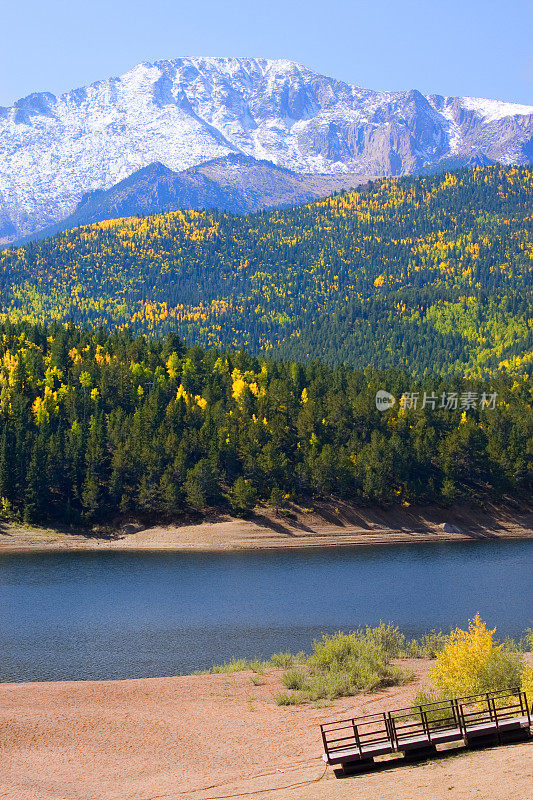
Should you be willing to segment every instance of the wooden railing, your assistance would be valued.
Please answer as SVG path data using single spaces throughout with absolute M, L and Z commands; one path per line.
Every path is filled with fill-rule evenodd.
M 520 729 L 529 731 L 531 724 L 531 712 L 525 692 L 514 689 L 504 690 L 428 703 L 381 713 L 349 718 L 320 725 L 326 761 L 330 763 L 346 763 L 359 760 L 371 760 L 374 756 L 403 751 L 432 748 L 439 744 L 461 739 L 468 743 L 478 738 L 495 735 L 500 742 L 502 734 Z
M 360 757 L 364 757 L 364 753 L 371 748 L 380 749 L 381 745 L 387 749 L 391 740 L 388 716 L 384 713 L 345 719 L 320 725 L 325 752 L 331 755 L 348 750 L 354 749 L 358 752 Z
M 401 740 L 424 736 L 429 741 L 443 739 L 440 735 L 450 731 L 462 733 L 462 722 L 456 699 L 438 701 L 417 706 L 394 710 L 388 713 L 394 746 L 397 750 Z

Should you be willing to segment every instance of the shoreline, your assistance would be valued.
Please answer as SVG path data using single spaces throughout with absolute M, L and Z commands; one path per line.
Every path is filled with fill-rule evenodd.
M 347 504 L 320 503 L 313 510 L 292 507 L 290 515 L 278 514 L 269 509 L 258 509 L 250 519 L 241 519 L 222 514 L 217 520 L 178 525 L 157 525 L 146 527 L 136 520 L 123 523 L 115 538 L 100 537 L 88 531 L 66 532 L 52 529 L 0 524 L 0 553 L 55 552 L 210 552 L 279 551 L 291 549 L 320 549 L 476 541 L 533 540 L 533 514 L 530 508 L 498 507 L 484 510 L 464 505 L 446 509 L 432 507 L 386 510 L 371 508 L 356 508 Z

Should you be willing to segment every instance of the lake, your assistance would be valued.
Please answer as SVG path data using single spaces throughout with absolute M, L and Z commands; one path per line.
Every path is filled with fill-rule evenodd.
M 75 679 L 111 679 L 176 675 L 204 669 L 235 657 L 267 657 L 279 650 L 309 650 L 314 638 L 328 632 L 391 620 L 409 635 L 418 635 L 433 628 L 449 631 L 454 626 L 464 627 L 477 611 L 491 627 L 497 626 L 499 635 L 520 636 L 533 622 L 532 541 L 521 540 L 338 549 L 224 553 L 153 553 L 89 552 L 4 554 L 0 556 L 0 681 L 20 681 Z

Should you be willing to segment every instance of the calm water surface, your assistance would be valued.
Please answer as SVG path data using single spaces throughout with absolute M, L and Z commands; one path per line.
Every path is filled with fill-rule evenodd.
M 418 635 L 433 628 L 447 630 L 456 625 L 464 626 L 477 611 L 502 635 L 519 635 L 533 623 L 533 541 L 492 542 L 280 552 L 214 554 L 142 553 L 58 553 L 0 555 L 0 681 L 125 678 L 170 675 L 190 672 L 236 657 L 267 657 L 277 650 L 309 650 L 314 637 L 326 632 L 392 620 L 409 635 Z

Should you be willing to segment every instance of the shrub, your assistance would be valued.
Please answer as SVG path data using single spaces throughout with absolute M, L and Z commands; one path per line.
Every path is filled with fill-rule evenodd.
M 408 644 L 405 651 L 405 656 L 416 658 L 429 658 L 434 659 L 444 648 L 448 640 L 448 636 L 439 631 L 432 630 L 431 632 L 422 636 L 419 640 L 415 639 L 411 640 Z
M 419 691 L 415 696 L 413 707 L 424 705 L 437 702 L 443 699 L 435 689 L 425 689 Z
M 336 697 L 353 695 L 361 691 L 372 691 L 382 687 L 396 684 L 404 680 L 405 676 L 400 669 L 391 664 L 391 654 L 384 646 L 384 640 L 388 642 L 388 635 L 384 635 L 384 628 L 380 626 L 376 635 L 376 629 L 369 628 L 346 634 L 341 632 L 331 635 L 323 635 L 322 639 L 314 642 L 313 651 L 307 662 L 309 677 L 306 691 L 310 699 L 315 700 L 322 698 L 332 699 Z
M 406 653 L 406 640 L 404 634 L 400 631 L 398 627 L 390 623 L 385 624 L 384 622 L 380 621 L 379 625 L 373 628 L 368 626 L 364 629 L 364 634 L 362 630 L 358 632 L 367 640 L 374 643 L 392 657 L 400 657 Z
M 358 630 L 357 634 L 374 643 L 394 658 L 435 658 L 437 653 L 442 651 L 448 639 L 444 633 L 433 630 L 418 639 L 407 640 L 399 628 L 392 623 L 385 623 L 381 621 L 378 626 L 373 628 L 368 626 Z
M 325 699 L 332 700 L 336 698 L 350 696 L 357 693 L 359 689 L 359 684 L 356 689 L 353 677 L 350 673 L 343 671 L 336 671 L 334 672 L 322 672 L 311 675 L 305 688 L 305 697 L 307 701 L 317 701 L 320 699 Z
M 396 654 L 403 643 L 402 636 L 394 626 L 380 623 L 379 627 L 362 629 L 347 634 L 340 632 L 330 635 L 323 635 L 321 640 L 314 640 L 312 653 L 308 658 L 302 652 L 295 657 L 285 653 L 273 655 L 270 663 L 287 666 L 302 665 L 297 669 L 290 670 L 283 675 L 282 681 L 289 691 L 278 695 L 274 701 L 279 705 L 298 704 L 306 702 L 319 702 L 370 691 L 386 686 L 397 684 L 411 678 L 391 663 L 391 652 Z
M 296 705 L 301 704 L 302 700 L 300 696 L 295 693 L 284 692 L 279 694 L 274 697 L 274 702 L 278 705 L 283 706 Z
M 470 622 L 468 631 L 457 629 L 452 632 L 442 651 L 437 653 L 435 665 L 431 673 L 433 684 L 440 697 L 448 697 L 470 695 L 492 690 L 511 688 L 519 685 L 524 666 L 521 654 L 507 649 L 494 638 L 495 630 L 489 630 L 477 614 Z
M 281 652 L 273 654 L 268 663 L 273 667 L 284 668 L 288 668 L 298 664 L 304 664 L 308 656 L 302 651 L 296 654 L 293 654 L 289 652 Z
M 524 632 L 523 636 L 516 640 L 510 637 L 506 637 L 503 641 L 505 649 L 512 650 L 512 651 L 525 653 L 533 650 L 533 629 L 527 628 Z
M 339 631 L 332 635 L 323 635 L 322 640 L 315 640 L 313 644 L 313 651 L 307 662 L 311 669 L 317 671 L 343 671 L 347 670 L 355 673 L 363 666 L 371 665 L 377 669 L 386 671 L 389 665 L 391 654 L 382 644 L 374 634 L 374 630 L 368 628 L 365 632 L 357 631 L 346 634 Z
M 283 675 L 282 680 L 283 684 L 289 689 L 298 690 L 304 689 L 306 685 L 307 681 L 307 677 L 305 673 L 300 669 L 288 671 Z

